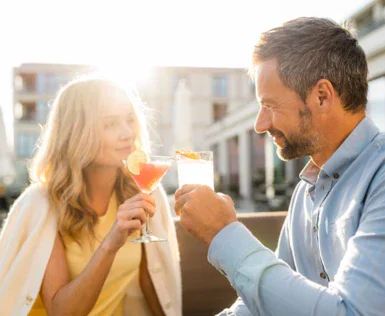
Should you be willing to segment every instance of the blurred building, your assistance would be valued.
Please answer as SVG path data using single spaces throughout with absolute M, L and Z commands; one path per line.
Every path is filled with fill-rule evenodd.
M 357 32 L 360 45 L 362 46 L 366 54 L 369 68 L 369 78 L 368 113 L 383 132 L 385 129 L 385 0 L 374 0 L 351 17 L 350 21 Z
M 209 150 L 211 145 L 207 142 L 206 135 L 207 128 L 254 98 L 254 89 L 247 76 L 245 69 L 221 68 L 166 67 L 157 67 L 152 70 L 147 80 L 139 85 L 138 89 L 142 98 L 148 105 L 150 109 L 150 121 L 154 152 L 158 154 L 169 155 L 174 155 L 175 146 L 173 129 L 175 122 L 176 101 L 175 97 L 179 82 L 183 82 L 189 92 L 189 102 L 191 117 L 189 124 L 191 124 L 191 142 L 188 146 L 195 150 Z M 40 134 L 40 125 L 44 124 L 49 110 L 49 102 L 53 100 L 59 88 L 77 75 L 94 70 L 90 67 L 82 65 L 23 64 L 14 69 L 14 151 L 17 173 L 16 182 L 12 185 L 16 188 L 23 187 L 28 184 L 27 164 L 33 154 L 36 147 L 36 142 Z M 175 174 L 171 174 L 162 181 L 172 190 L 177 186 Z
M 38 137 L 40 136 L 41 126 L 45 123 L 49 109 L 49 102 L 54 98 L 56 93 L 61 86 L 65 84 L 75 76 L 90 71 L 92 67 L 81 65 L 43 64 L 23 64 L 19 67 L 13 69 L 13 100 L 14 126 L 13 151 L 16 172 L 16 176 L 14 182 L 9 187 L 10 194 L 17 195 L 21 188 L 25 187 L 28 183 L 28 178 L 27 165 L 35 150 Z

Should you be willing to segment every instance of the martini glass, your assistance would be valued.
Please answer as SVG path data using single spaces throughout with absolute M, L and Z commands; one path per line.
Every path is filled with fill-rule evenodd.
M 131 176 L 135 182 L 142 192 L 148 194 L 152 193 L 160 182 L 163 177 L 172 165 L 173 158 L 164 156 L 148 156 L 148 162 L 139 163 L 139 174 L 134 174 L 129 171 Z M 131 242 L 147 243 L 150 242 L 164 242 L 168 240 L 163 238 L 152 235 L 151 233 L 149 221 L 149 214 L 147 213 L 147 218 L 146 222 L 145 231 L 143 235 L 139 238 L 131 240 Z

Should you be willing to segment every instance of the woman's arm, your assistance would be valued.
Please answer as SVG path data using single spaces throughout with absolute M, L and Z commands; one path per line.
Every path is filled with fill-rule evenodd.
M 51 256 L 46 269 L 41 290 L 41 296 L 48 315 L 87 315 L 91 310 L 95 304 L 109 272 L 117 252 L 125 243 L 129 235 L 141 228 L 141 226 L 146 220 L 146 211 L 152 216 L 155 212 L 155 200 L 149 195 L 141 193 L 128 200 L 120 206 L 117 214 L 117 218 L 113 226 L 94 254 L 90 261 L 79 276 L 73 280 L 69 281 L 68 267 L 66 262 L 64 244 L 59 235 L 57 235 Z
M 77 278 L 70 282 L 67 263 L 66 263 L 64 246 L 60 236 L 57 235 L 51 256 L 47 266 L 41 290 L 41 296 L 48 315 L 87 315 L 91 310 L 95 304 L 108 274 L 116 254 L 116 251 L 111 251 L 102 243 L 82 273 Z

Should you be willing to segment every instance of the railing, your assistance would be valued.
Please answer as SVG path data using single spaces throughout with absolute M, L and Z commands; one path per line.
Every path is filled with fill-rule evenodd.
M 231 306 L 237 296 L 236 292 L 231 286 L 226 278 L 215 269 L 207 260 L 207 247 L 186 233 L 181 226 L 179 220 L 175 219 L 176 228 L 181 260 L 183 299 L 183 316 L 209 316 L 217 314 L 225 308 Z M 287 213 L 285 212 L 269 212 L 265 213 L 252 213 L 238 214 L 238 218 L 264 245 L 273 250 L 276 248 L 280 231 Z

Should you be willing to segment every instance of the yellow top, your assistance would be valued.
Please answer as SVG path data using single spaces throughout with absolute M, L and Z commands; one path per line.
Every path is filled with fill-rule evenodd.
M 150 311 L 145 301 L 139 285 L 139 267 L 141 259 L 141 243 L 132 243 L 128 240 L 139 237 L 140 233 L 138 232 L 128 238 L 127 242 L 118 252 L 95 305 L 89 315 L 123 315 L 124 297 L 127 293 L 127 299 L 130 315 L 151 315 Z M 92 250 L 89 244 L 88 240 L 84 237 L 82 241 L 82 249 L 78 244 L 68 237 L 63 238 L 66 249 L 66 258 L 69 271 L 70 280 L 75 279 L 82 271 L 86 266 L 103 239 L 109 231 L 115 220 L 118 207 L 115 194 L 112 195 L 106 215 L 100 217 L 98 222 L 95 226 L 95 235 L 98 237 Z M 39 294 L 29 315 L 36 316 L 47 315 Z

